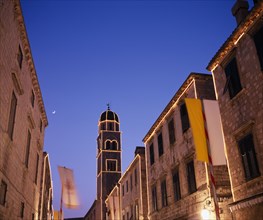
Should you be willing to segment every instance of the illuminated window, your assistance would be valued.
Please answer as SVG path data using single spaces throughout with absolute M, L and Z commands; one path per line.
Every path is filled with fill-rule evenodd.
M 168 205 L 167 200 L 167 195 L 166 184 L 166 180 L 163 180 L 161 183 L 161 188 L 162 202 L 162 207 L 164 207 Z
M 150 163 L 151 165 L 154 164 L 155 160 L 154 159 L 154 147 L 153 142 L 150 146 Z
M 260 62 L 261 68 L 262 71 L 263 69 L 263 40 L 262 42 L 263 36 L 263 25 L 259 30 L 254 36 L 254 40 L 257 51 L 258 57 Z
M 157 197 L 156 186 L 153 186 L 152 189 L 152 205 L 153 211 L 157 211 Z
M 188 189 L 190 194 L 195 192 L 196 190 L 196 184 L 195 175 L 194 164 L 193 160 L 188 163 L 187 164 L 187 171 L 188 185 Z
M 107 160 L 107 171 L 116 171 L 117 169 L 117 161 L 115 160 Z
M 168 126 L 169 134 L 169 138 L 170 144 L 174 144 L 175 140 L 175 135 L 174 122 L 173 118 L 169 121 Z
M 189 128 L 190 127 L 188 115 L 186 105 L 185 103 L 181 105 L 180 109 L 180 113 L 181 119 L 182 129 L 183 133 L 187 131 Z
M 7 186 L 6 182 L 2 180 L 1 182 L 0 193 L 0 203 L 3 207 L 5 204 L 6 200 Z
M 158 136 L 158 149 L 159 157 L 163 155 L 163 142 L 162 131 Z
M 28 131 L 27 142 L 26 149 L 25 160 L 25 164 L 28 169 L 29 159 L 30 149 L 31 135 L 30 131 Z
M 19 45 L 17 57 L 17 59 L 20 69 L 22 68 L 23 56 L 22 50 L 20 46 L 21 45 Z
M 257 161 L 256 155 L 254 147 L 253 137 L 252 134 L 248 134 L 240 140 L 238 141 L 238 145 L 239 149 L 242 159 L 243 167 L 245 172 L 245 176 L 247 180 L 250 180 L 254 178 L 259 176 L 260 174 Z
M 173 181 L 174 197 L 175 201 L 177 201 L 181 199 L 180 184 L 179 176 L 179 172 L 177 171 L 175 171 L 173 175 Z
M 8 130 L 8 134 L 11 140 L 13 140 L 14 125 L 15 123 L 16 110 L 17 104 L 17 99 L 13 91 L 12 96 L 10 110 L 9 117 Z
M 237 95 L 242 88 L 241 86 L 238 69 L 236 59 L 235 57 L 226 65 L 225 70 L 226 80 L 226 84 L 224 90 L 224 91 L 228 90 L 230 98 L 231 99 Z

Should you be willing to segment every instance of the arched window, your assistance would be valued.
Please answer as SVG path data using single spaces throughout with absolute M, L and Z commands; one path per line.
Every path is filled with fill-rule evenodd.
M 118 142 L 114 140 L 112 141 L 112 145 L 111 149 L 113 150 L 117 150 L 118 144 L 116 143 Z
M 109 140 L 108 139 L 105 143 L 105 149 L 107 150 L 111 149 L 111 141 Z

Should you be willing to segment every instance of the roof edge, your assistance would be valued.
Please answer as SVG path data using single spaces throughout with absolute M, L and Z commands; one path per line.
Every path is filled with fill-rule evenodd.
M 169 111 L 169 110 L 174 104 L 178 99 L 182 93 L 193 79 L 201 79 L 212 78 L 212 76 L 210 73 L 208 74 L 203 73 L 191 72 L 183 83 L 172 98 L 161 113 L 150 129 L 145 136 L 142 141 L 145 143 L 154 131 L 159 125 L 162 120 L 166 115 Z

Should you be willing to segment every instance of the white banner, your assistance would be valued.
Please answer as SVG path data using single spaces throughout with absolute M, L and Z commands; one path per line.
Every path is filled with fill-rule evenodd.
M 62 187 L 62 200 L 66 208 L 72 209 L 73 208 L 78 208 L 79 204 L 79 202 L 75 185 L 73 173 L 73 170 L 69 169 L 65 167 L 58 166 L 58 169 L 61 181 Z
M 221 119 L 218 103 L 216 100 L 203 100 L 204 113 L 205 113 L 207 129 L 208 134 L 209 138 L 210 148 L 210 152 L 212 159 L 213 165 L 225 165 L 226 163 L 225 153 L 224 148 L 225 150 L 224 143 L 223 132 L 222 128 Z

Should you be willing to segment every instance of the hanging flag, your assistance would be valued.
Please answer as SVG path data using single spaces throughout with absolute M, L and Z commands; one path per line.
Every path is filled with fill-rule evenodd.
M 64 219 L 63 214 L 61 211 L 56 210 L 55 209 L 54 214 L 53 220 L 63 220 Z
M 224 147 L 224 143 L 223 132 L 222 128 L 220 112 L 218 104 L 218 101 L 214 100 L 203 100 L 203 106 L 206 119 L 206 123 L 209 140 L 210 152 L 212 158 L 213 164 L 214 165 L 226 165 L 226 161 Z
M 70 209 L 74 208 L 78 208 L 79 204 L 77 193 L 74 180 L 73 172 L 74 171 L 70 169 L 65 167 L 58 166 L 58 169 L 62 186 L 62 200 L 65 207 Z
M 187 109 L 189 119 L 192 130 L 193 137 L 196 151 L 196 154 L 197 160 L 207 162 L 208 164 L 208 152 L 206 138 L 205 131 L 205 127 L 202 110 L 202 104 L 200 99 L 186 98 L 185 101 Z

